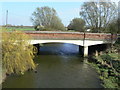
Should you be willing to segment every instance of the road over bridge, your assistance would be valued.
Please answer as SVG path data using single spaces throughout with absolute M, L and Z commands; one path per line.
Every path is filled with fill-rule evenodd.
M 69 43 L 79 45 L 84 47 L 83 53 L 84 51 L 84 56 L 87 56 L 88 54 L 88 46 L 96 45 L 100 44 L 104 44 L 113 43 L 116 41 L 117 37 L 117 35 L 113 35 L 104 33 L 91 33 L 75 32 L 70 32 L 54 31 L 23 31 L 27 34 L 31 36 L 32 36 L 32 40 L 29 42 L 32 44 L 47 43 L 51 43 L 55 42 L 60 43 Z

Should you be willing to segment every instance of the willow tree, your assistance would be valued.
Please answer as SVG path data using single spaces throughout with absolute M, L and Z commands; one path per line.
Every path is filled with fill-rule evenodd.
M 30 39 L 29 36 L 21 32 L 17 31 L 12 31 L 14 32 L 9 33 L 11 32 L 2 32 L 2 63 L 3 69 L 5 69 L 7 74 L 15 73 L 20 74 L 25 74 L 23 73 L 29 69 L 35 69 L 36 65 L 33 60 L 34 56 L 34 50 L 35 50 L 33 46 L 31 44 L 30 46 L 29 39 Z

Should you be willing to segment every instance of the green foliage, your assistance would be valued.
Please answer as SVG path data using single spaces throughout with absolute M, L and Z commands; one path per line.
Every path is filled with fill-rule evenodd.
M 120 33 L 120 31 L 118 27 L 119 27 L 119 23 L 120 21 L 117 21 L 120 19 L 117 18 L 115 19 L 113 19 L 108 26 L 106 32 L 113 33 L 111 34 L 116 34 Z
M 58 30 L 65 30 L 65 28 L 60 19 L 58 16 L 54 16 L 53 20 L 52 20 L 50 28 L 52 28 Z
M 33 46 L 29 44 L 29 41 L 27 41 L 31 38 L 29 36 L 19 31 L 14 31 L 10 33 L 11 32 L 6 32 L 6 30 L 3 30 L 2 35 L 2 61 L 3 67 L 6 71 L 6 73 L 11 74 L 11 73 L 24 74 L 25 71 L 29 69 L 35 69 L 36 66 L 33 60 L 34 56 L 34 52 L 35 50 Z
M 102 85 L 106 88 L 117 88 L 118 86 L 116 82 L 115 84 L 116 79 L 113 77 L 108 79 L 104 78 L 103 80 L 104 84 Z
M 12 31 L 16 30 L 20 31 L 24 31 L 28 30 L 32 31 L 36 30 L 32 27 L 18 27 L 14 26 L 16 27 L 13 26 L 11 27 L 1 27 L 4 29 L 8 28 L 7 29 L 8 31 Z
M 120 52 L 120 37 L 118 37 L 118 38 L 114 45 L 113 50 L 117 53 L 119 54 Z M 118 55 L 118 56 L 120 60 L 120 55 Z
M 56 10 L 53 8 L 48 7 L 44 6 L 46 7 L 40 7 L 39 9 L 39 6 L 36 10 L 36 11 L 33 12 L 32 16 L 31 20 L 32 19 L 34 26 L 39 27 L 38 29 L 36 27 L 36 30 L 40 30 L 42 29 L 40 28 L 43 27 L 45 28 L 43 29 L 42 30 L 44 30 L 48 29 L 49 31 L 49 28 L 55 30 L 65 30 L 65 28 L 61 21 L 57 15 Z
M 118 44 L 116 45 L 120 45 L 120 36 L 118 36 L 118 38 L 116 42 L 115 41 L 115 45 Z
M 94 57 L 97 61 L 92 63 L 91 65 L 94 66 L 94 69 L 95 67 L 100 76 L 100 78 L 102 81 L 102 85 L 106 88 L 120 88 L 119 84 L 120 86 L 120 76 L 119 78 L 120 74 L 119 75 L 120 71 L 120 60 L 119 53 L 111 52 L 113 53 L 109 52 L 107 53 L 103 53 L 102 55 L 95 57 Z M 111 51 L 110 48 L 109 50 Z M 114 47 L 116 47 L 115 45 Z
M 104 62 L 103 63 L 108 65 L 108 66 L 113 68 L 116 72 L 120 73 L 120 59 L 119 54 L 115 53 L 106 53 L 108 54 L 103 53 L 105 54 L 101 55 L 95 59 L 99 59 L 97 60 L 102 62 L 100 63 Z
M 105 62 L 106 61 L 107 63 L 111 63 L 109 62 L 115 58 L 112 57 L 108 54 L 103 54 L 105 55 L 101 55 L 102 60 Z
M 96 68 L 97 71 L 100 76 L 99 78 L 102 80 L 102 84 L 104 88 L 120 88 L 119 85 L 120 80 L 119 80 L 117 76 L 116 78 L 116 73 L 114 73 L 112 69 L 108 69 L 106 66 L 106 68 L 101 65 L 103 64 L 98 64 L 92 63 L 91 65 L 95 68 Z M 109 72 L 113 73 L 114 74 L 110 74 Z M 101 66 L 101 67 L 100 68 L 100 66 Z
M 70 23 L 68 26 L 68 30 L 83 31 L 84 31 L 85 27 L 85 21 L 83 19 L 79 18 L 74 18 Z

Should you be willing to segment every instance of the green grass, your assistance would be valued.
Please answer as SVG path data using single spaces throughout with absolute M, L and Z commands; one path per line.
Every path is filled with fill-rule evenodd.
M 21 28 L 23 27 L 6 27 L 8 28 L 4 27 L 2 28 L 5 28 L 9 31 L 17 30 L 22 31 L 34 31 L 36 29 L 32 28 L 30 28 L 28 27 L 29 28 L 25 27 Z
M 117 53 L 110 53 L 109 55 L 115 59 L 116 61 L 116 59 L 120 60 L 120 55 Z

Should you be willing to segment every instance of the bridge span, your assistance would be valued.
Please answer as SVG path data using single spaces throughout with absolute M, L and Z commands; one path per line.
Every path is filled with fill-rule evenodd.
M 75 32 L 70 32 L 54 31 L 23 31 L 27 34 L 29 35 L 34 39 L 30 40 L 31 45 L 32 44 L 47 43 L 67 43 L 79 45 L 84 47 L 83 52 L 84 52 L 84 56 L 87 56 L 88 54 L 88 46 L 96 45 L 101 44 L 115 43 L 116 39 L 117 39 L 117 35 L 113 35 L 104 33 L 91 33 Z

